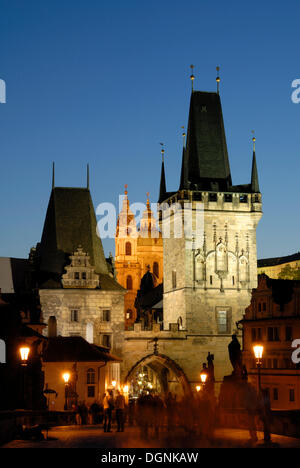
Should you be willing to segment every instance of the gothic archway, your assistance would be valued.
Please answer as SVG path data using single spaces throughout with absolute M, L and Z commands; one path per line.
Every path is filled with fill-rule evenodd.
M 134 381 L 137 375 L 141 369 L 149 368 L 155 374 L 159 384 L 160 392 L 165 394 L 169 391 L 179 395 L 191 395 L 191 390 L 190 385 L 185 374 L 178 364 L 166 355 L 153 353 L 146 356 L 141 359 L 130 369 L 123 381 L 128 384 Z

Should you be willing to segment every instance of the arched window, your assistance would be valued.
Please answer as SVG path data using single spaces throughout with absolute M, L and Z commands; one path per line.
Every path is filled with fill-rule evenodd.
M 153 265 L 153 272 L 154 274 L 158 279 L 159 275 L 159 266 L 158 262 L 154 262 Z
M 125 254 L 127 255 L 131 255 L 131 244 L 130 242 L 126 242 L 125 247 Z
M 95 370 L 93 368 L 89 368 L 87 371 L 87 384 L 95 384 Z
M 126 289 L 131 290 L 132 290 L 133 286 L 132 278 L 129 274 L 129 276 L 127 276 L 126 285 Z

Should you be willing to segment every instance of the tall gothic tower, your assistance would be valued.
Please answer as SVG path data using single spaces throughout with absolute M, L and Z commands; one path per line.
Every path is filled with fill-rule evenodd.
M 125 195 L 123 199 L 123 205 L 118 217 L 115 241 L 115 267 L 117 274 L 117 280 L 127 291 L 124 302 L 125 320 L 125 328 L 127 329 L 133 326 L 136 316 L 135 300 L 138 292 L 143 275 L 150 269 L 156 279 L 157 284 L 162 283 L 163 273 L 163 250 L 161 233 L 157 230 L 156 221 L 150 207 L 149 196 L 147 199 L 146 208 L 143 213 L 141 218 L 140 225 L 137 227 L 134 215 L 130 208 L 128 197 L 127 186 L 125 186 Z
M 204 362 L 208 351 L 214 354 L 216 379 L 220 379 L 232 370 L 229 363 L 227 347 L 231 339 L 231 334 L 237 332 L 236 322 L 241 319 L 245 309 L 249 305 L 251 289 L 257 287 L 257 264 L 256 229 L 262 214 L 261 194 L 259 188 L 254 145 L 251 182 L 244 185 L 233 185 L 232 182 L 219 93 L 192 91 L 190 105 L 186 145 L 183 149 L 182 164 L 179 189 L 175 192 L 166 192 L 164 161 L 162 165 L 159 202 L 161 229 L 163 233 L 164 285 L 163 305 L 165 330 L 173 329 L 173 323 L 180 323 L 197 348 L 199 363 Z M 180 231 L 184 220 L 184 230 Z

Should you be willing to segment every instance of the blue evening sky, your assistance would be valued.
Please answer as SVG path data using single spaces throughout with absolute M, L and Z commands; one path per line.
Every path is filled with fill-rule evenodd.
M 299 46 L 300 1 L 262 1 L 152 0 L 117 0 L 110 2 L 99 0 L 0 0 L 0 78 L 7 83 L 7 103 L 0 105 L 0 256 L 27 257 L 29 251 L 40 239 L 51 187 L 51 165 L 56 162 L 56 186 L 84 186 L 86 182 L 86 163 L 90 164 L 90 185 L 95 208 L 101 201 L 116 203 L 127 182 L 130 202 L 144 201 L 149 190 L 151 202 L 157 199 L 161 168 L 160 141 L 165 143 L 167 190 L 178 189 L 182 147 L 181 126 L 187 124 L 190 93 L 190 63 L 195 65 L 195 89 L 215 91 L 216 65 L 221 67 L 221 95 L 233 183 L 241 184 L 250 182 L 252 150 L 251 129 L 256 130 L 256 150 L 264 214 L 257 231 L 259 258 L 286 255 L 299 251 L 300 104 L 293 104 L 291 82 L 300 77 Z M 114 240 L 104 240 L 105 254 L 114 249 Z

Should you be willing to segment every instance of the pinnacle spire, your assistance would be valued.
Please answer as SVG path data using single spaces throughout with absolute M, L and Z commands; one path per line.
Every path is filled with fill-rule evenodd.
M 161 150 L 162 156 L 162 160 L 161 173 L 160 188 L 159 197 L 159 201 L 162 201 L 166 193 L 166 182 L 165 177 L 164 160 L 164 151 L 163 149 Z
M 252 164 L 251 183 L 251 188 L 252 192 L 257 193 L 261 192 L 260 191 L 259 186 L 258 174 L 256 161 L 255 144 L 256 139 L 254 135 L 252 139 L 253 143 L 253 155 Z

